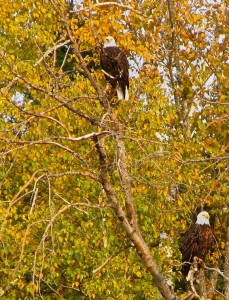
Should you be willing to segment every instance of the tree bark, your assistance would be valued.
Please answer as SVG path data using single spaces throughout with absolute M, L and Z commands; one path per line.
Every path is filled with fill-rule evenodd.
M 203 299 L 207 299 L 206 281 L 205 278 L 204 270 L 201 268 L 199 271 L 199 273 L 197 277 L 198 279 L 199 290 L 199 294 L 202 300 Z
M 136 219 L 133 201 L 130 189 L 130 180 L 126 165 L 125 156 L 125 148 L 123 142 L 116 135 L 117 148 L 118 156 L 120 160 L 119 163 L 123 165 L 120 168 L 120 178 L 125 197 L 126 202 L 126 213 L 122 208 L 116 196 L 115 192 L 112 187 L 109 177 L 108 165 L 106 152 L 102 144 L 97 136 L 94 139 L 95 145 L 99 156 L 100 164 L 100 171 L 99 180 L 115 213 L 119 220 L 128 237 L 132 241 L 136 248 L 136 250 L 145 265 L 152 276 L 154 282 L 161 294 L 164 299 L 169 300 L 173 300 L 177 299 L 175 295 L 166 281 L 160 269 L 157 264 L 154 260 L 151 254 L 148 246 L 145 242 L 138 228 L 137 220 Z M 133 221 L 133 224 L 130 223 Z

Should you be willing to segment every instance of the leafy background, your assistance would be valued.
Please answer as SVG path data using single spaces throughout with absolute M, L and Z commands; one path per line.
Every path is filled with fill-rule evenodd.
M 99 65 L 99 45 L 107 35 L 112 35 L 128 57 L 130 64 L 130 102 L 113 103 L 109 108 L 116 117 L 123 136 L 126 154 L 126 162 L 131 180 L 131 187 L 141 232 L 163 274 L 182 298 L 186 293 L 180 270 L 181 258 L 179 247 L 179 237 L 195 219 L 197 213 L 203 209 L 209 210 L 218 245 L 214 255 L 206 263 L 227 272 L 229 263 L 225 264 L 228 224 L 228 53 L 227 1 L 144 1 L 103 2 L 93 1 L 16 1 L 5 0 L 1 2 L 0 46 L 0 111 L 1 187 L 0 216 L 1 220 L 0 243 L 0 265 L 1 299 L 160 299 L 160 295 L 150 276 L 112 209 L 99 179 L 101 165 L 93 139 L 83 137 L 93 132 L 112 131 L 114 126 L 110 113 L 99 101 L 106 84 Z M 107 153 L 111 183 L 120 204 L 124 207 L 125 200 L 120 177 L 117 145 L 112 134 L 104 134 L 100 139 Z M 229 288 L 221 277 L 216 278 L 209 274 L 210 278 L 206 283 L 209 299 L 226 299 Z M 103 268 L 96 270 L 110 257 L 111 261 Z

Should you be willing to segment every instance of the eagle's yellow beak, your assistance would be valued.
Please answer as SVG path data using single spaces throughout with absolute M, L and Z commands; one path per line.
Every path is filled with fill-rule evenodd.
M 208 214 L 204 215 L 204 219 L 205 218 L 209 220 L 209 218 L 210 218 Z

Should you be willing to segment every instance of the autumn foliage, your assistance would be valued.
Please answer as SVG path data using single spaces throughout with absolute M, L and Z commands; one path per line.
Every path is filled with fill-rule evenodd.
M 180 236 L 195 219 L 197 213 L 203 209 L 209 212 L 217 241 L 217 246 L 205 262 L 207 266 L 222 271 L 225 277 L 212 270 L 205 270 L 202 288 L 196 284 L 196 293 L 206 299 L 226 299 L 229 295 L 229 285 L 226 279 L 229 275 L 228 190 L 228 30 L 227 22 L 228 1 L 172 1 L 75 1 L 3 0 L 0 4 L 0 156 L 1 160 L 0 179 L 0 295 L 2 299 L 154 299 L 181 299 L 188 295 L 189 289 L 181 274 L 181 255 L 179 249 Z M 99 50 L 107 35 L 113 36 L 128 58 L 130 66 L 130 101 L 108 100 L 105 93 L 106 83 L 99 64 Z

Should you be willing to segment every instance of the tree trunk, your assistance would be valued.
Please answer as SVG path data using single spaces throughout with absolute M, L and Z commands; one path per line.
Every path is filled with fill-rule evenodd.
M 145 242 L 140 232 L 137 222 L 131 189 L 131 183 L 126 164 L 125 146 L 122 140 L 120 126 L 114 115 L 110 111 L 114 125 L 114 132 L 117 148 L 118 165 L 119 173 L 122 187 L 125 198 L 126 208 L 126 213 L 119 203 L 109 177 L 109 163 L 107 160 L 107 154 L 100 140 L 96 137 L 94 138 L 95 144 L 100 160 L 100 174 L 99 179 L 101 183 L 109 201 L 111 204 L 116 215 L 120 221 L 122 226 L 130 240 L 132 241 L 136 248 L 138 254 L 149 271 L 153 278 L 154 282 L 164 299 L 169 300 L 173 300 L 177 299 L 161 272 L 161 271 L 151 254 L 148 246 Z

